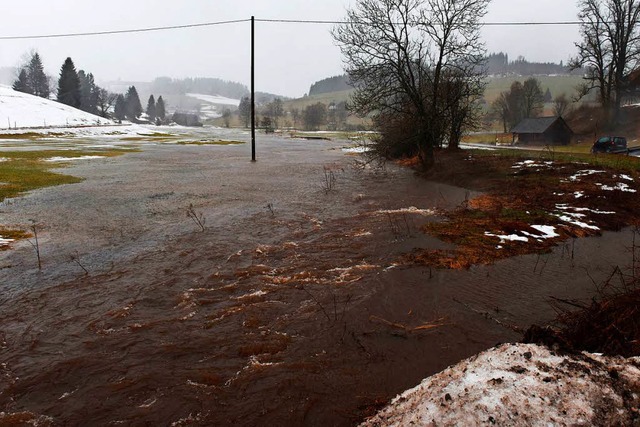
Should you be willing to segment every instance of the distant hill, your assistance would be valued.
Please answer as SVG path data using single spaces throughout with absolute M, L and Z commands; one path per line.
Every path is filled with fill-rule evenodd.
M 518 75 L 523 76 L 546 75 L 583 75 L 585 70 L 579 69 L 572 71 L 561 61 L 559 64 L 551 63 L 530 62 L 520 55 L 515 61 L 510 61 L 507 54 L 501 52 L 490 54 L 487 58 L 488 75 Z
M 16 91 L 7 86 L 0 85 L 0 129 L 15 128 L 29 128 L 59 126 L 86 126 L 115 124 L 112 121 L 54 101 Z
M 233 99 L 238 99 L 250 92 L 246 85 L 240 83 L 228 81 L 216 78 L 194 78 L 174 79 L 167 77 L 159 77 L 152 81 L 149 88 L 150 92 L 169 95 L 184 95 L 187 93 L 195 93 L 220 96 Z
M 322 94 L 349 90 L 354 88 L 348 83 L 348 76 L 346 74 L 338 76 L 335 76 L 324 79 L 312 84 L 309 91 L 309 96 L 319 95 Z

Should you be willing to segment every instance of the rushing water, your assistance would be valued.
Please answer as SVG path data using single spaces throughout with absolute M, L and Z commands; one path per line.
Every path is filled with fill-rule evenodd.
M 383 169 L 354 167 L 355 158 L 340 151 L 345 143 L 260 137 L 257 163 L 249 162 L 249 145 L 227 146 L 147 145 L 139 152 L 115 158 L 77 163 L 64 171 L 87 179 L 81 183 L 36 191 L 0 206 L 4 222 L 23 225 L 31 217 L 41 226 L 42 271 L 37 271 L 32 247 L 26 241 L 0 256 L 0 409 L 6 420 L 29 417 L 60 425 L 353 425 L 389 398 L 452 363 L 495 344 L 520 338 L 511 328 L 550 320 L 555 314 L 548 298 L 588 298 L 614 264 L 620 264 L 632 234 L 617 233 L 571 242 L 546 255 L 521 257 L 465 271 L 442 271 L 397 265 L 401 256 L 416 247 L 445 248 L 444 244 L 419 232 L 421 224 L 434 220 L 434 210 L 454 208 L 472 194 L 466 190 L 420 180 L 411 171 L 390 165 Z M 203 232 L 187 214 L 188 208 L 205 223 Z

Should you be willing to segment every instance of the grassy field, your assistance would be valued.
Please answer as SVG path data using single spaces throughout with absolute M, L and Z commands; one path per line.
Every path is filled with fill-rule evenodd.
M 575 88 L 583 81 L 580 76 L 564 75 L 556 76 L 533 76 L 539 80 L 543 91 L 550 90 L 552 96 L 555 97 L 564 93 L 570 98 L 575 94 Z M 489 79 L 485 94 L 485 98 L 489 104 L 497 98 L 501 92 L 508 91 L 511 85 L 514 81 L 523 82 L 530 77 L 516 76 L 510 76 L 506 77 L 493 77 Z
M 132 150 L 122 150 L 112 149 L 110 150 L 94 150 L 90 151 L 80 150 L 50 150 L 28 151 L 6 151 L 0 152 L 0 203 L 8 198 L 13 198 L 32 190 L 47 187 L 82 182 L 81 178 L 54 172 L 52 170 L 66 165 L 65 161 L 59 162 L 49 162 L 45 160 L 54 157 L 63 157 L 71 159 L 86 156 L 93 156 L 112 157 L 121 155 Z

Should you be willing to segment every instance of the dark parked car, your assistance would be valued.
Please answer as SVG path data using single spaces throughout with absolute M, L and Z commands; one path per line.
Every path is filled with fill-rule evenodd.
M 625 137 L 615 136 L 606 136 L 598 139 L 594 144 L 591 149 L 591 153 L 598 153 L 621 152 L 627 150 L 627 141 Z

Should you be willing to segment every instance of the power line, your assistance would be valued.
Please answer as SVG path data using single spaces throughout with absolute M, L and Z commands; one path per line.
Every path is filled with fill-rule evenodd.
M 246 22 L 250 22 L 250 19 L 243 19 L 241 20 L 234 20 L 213 22 L 190 24 L 155 27 L 132 29 L 90 32 L 70 33 L 65 33 L 42 35 L 10 36 L 0 36 L 0 40 L 23 40 L 32 39 L 55 38 L 62 38 L 88 36 L 110 35 L 119 34 L 139 33 L 181 29 L 203 27 L 232 24 Z
M 481 26 L 569 26 L 580 25 L 581 21 L 548 21 L 546 22 L 490 22 L 480 23 Z M 356 22 L 350 21 L 341 21 L 319 20 L 306 20 L 284 19 L 256 19 L 255 22 L 276 23 L 287 23 L 310 24 L 350 24 Z M 400 25 L 403 23 L 398 23 L 396 24 Z
M 250 19 L 235 20 L 211 22 L 191 24 L 166 26 L 143 28 L 133 29 L 70 33 L 63 33 L 40 35 L 0 36 L 0 40 L 23 40 L 53 38 L 64 38 L 107 35 L 138 33 L 161 31 L 214 26 L 250 22 Z M 487 22 L 479 24 L 487 27 L 506 26 L 571 26 L 580 25 L 581 21 L 550 21 L 548 22 Z M 296 24 L 336 25 L 354 23 L 350 21 L 314 20 L 283 19 L 255 19 L 255 22 L 273 23 Z

